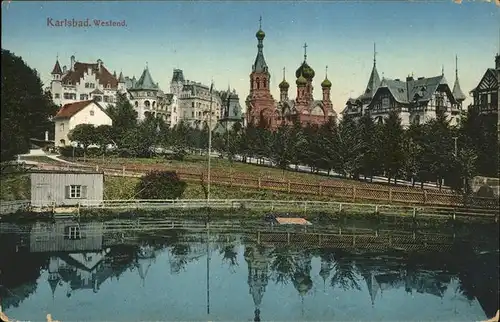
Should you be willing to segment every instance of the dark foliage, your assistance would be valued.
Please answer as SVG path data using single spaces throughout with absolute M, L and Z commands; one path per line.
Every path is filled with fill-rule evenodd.
M 180 179 L 176 172 L 168 171 L 152 171 L 142 177 L 136 188 L 137 192 L 137 197 L 140 199 L 174 199 L 181 198 L 187 185 L 185 182 Z

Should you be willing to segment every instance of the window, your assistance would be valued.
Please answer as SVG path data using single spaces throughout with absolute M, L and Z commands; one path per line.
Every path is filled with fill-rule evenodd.
M 382 96 L 382 108 L 389 108 L 390 100 L 388 96 L 384 96 L 383 98 Z
M 492 99 L 491 95 L 492 96 L 490 92 L 487 96 L 487 103 L 490 104 L 491 104 L 491 97 Z
M 54 98 L 57 99 L 61 98 L 60 97 L 60 95 L 61 94 L 58 93 L 54 94 Z
M 83 237 L 79 226 L 66 226 L 65 229 L 64 239 L 70 239 L 74 240 L 76 239 L 80 239 Z
M 102 101 L 102 96 L 98 95 L 93 97 L 96 99 L 95 100 L 98 102 Z
M 84 101 L 82 100 L 88 100 L 88 94 L 80 94 L 80 100 Z
M 64 123 L 60 123 L 60 132 L 64 132 L 64 127 L 65 129 L 64 124 Z
M 109 98 L 106 94 L 103 98 L 104 103 L 105 102 L 109 102 Z
M 196 107 L 195 106 L 195 102 L 192 102 L 192 108 Z
M 81 186 L 77 185 L 74 185 L 70 186 L 70 198 L 81 198 Z
M 194 118 L 195 114 L 194 110 L 192 113 L 192 118 Z
M 95 113 L 94 110 L 91 110 L 90 112 L 90 116 L 94 116 Z
M 89 88 L 90 87 L 89 83 L 85 83 L 85 88 Z

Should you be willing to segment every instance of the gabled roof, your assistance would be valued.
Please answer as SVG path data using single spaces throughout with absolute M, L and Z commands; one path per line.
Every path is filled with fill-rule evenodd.
M 89 68 L 91 69 L 92 73 L 96 75 L 98 82 L 105 87 L 109 84 L 111 88 L 117 88 L 118 81 L 102 64 L 99 71 L 99 64 L 75 62 L 74 69 L 67 72 L 67 74 L 63 77 L 62 82 L 64 84 L 74 85 L 79 82 L 83 78 L 84 74 L 88 72 Z
M 100 104 L 93 100 L 86 100 L 88 101 L 83 101 L 72 103 L 66 104 L 60 108 L 56 115 L 53 119 L 64 119 L 73 117 L 75 115 L 89 105 L 93 103 L 98 106 L 101 110 L 105 111 Z
M 89 93 L 92 94 L 103 94 L 103 92 L 97 88 L 95 89 L 91 92 Z
M 496 70 L 492 68 L 488 68 L 478 84 L 474 89 L 469 92 L 473 93 L 478 90 L 493 89 L 497 89 L 498 87 L 498 81 L 499 81 L 497 72 Z
M 388 89 L 396 101 L 403 104 L 407 104 L 413 102 L 425 102 L 431 100 L 433 94 L 435 93 L 439 86 L 446 86 L 449 91 L 448 84 L 443 74 L 439 76 L 431 77 L 427 78 L 423 77 L 418 79 L 411 79 L 406 82 L 400 80 L 382 79 L 379 89 L 385 88 Z
M 153 80 L 151 76 L 148 68 L 146 67 L 143 72 L 141 76 L 132 89 L 133 90 L 159 90 L 158 86 Z
M 52 75 L 56 74 L 58 75 L 62 75 L 63 73 L 58 60 L 56 60 L 56 62 L 52 72 L 51 73 Z

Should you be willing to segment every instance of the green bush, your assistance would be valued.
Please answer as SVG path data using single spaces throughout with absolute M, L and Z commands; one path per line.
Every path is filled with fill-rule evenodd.
M 136 188 L 138 199 L 174 199 L 182 197 L 183 194 L 187 186 L 186 182 L 182 181 L 179 177 L 176 172 L 168 171 L 151 171 L 142 177 Z
M 84 155 L 84 149 L 80 147 L 72 148 L 74 147 L 68 146 L 64 146 L 66 147 L 61 147 L 59 148 L 59 152 L 62 156 L 67 157 L 83 157 Z

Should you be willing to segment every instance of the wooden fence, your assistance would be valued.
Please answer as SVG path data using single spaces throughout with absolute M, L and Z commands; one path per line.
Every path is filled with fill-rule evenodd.
M 372 202 L 390 204 L 441 206 L 464 206 L 463 197 L 452 192 L 421 189 L 410 187 L 376 187 L 370 184 L 350 185 L 334 180 L 313 183 L 257 177 L 225 176 L 219 173 L 211 175 L 211 184 L 232 187 L 238 187 L 259 190 L 267 190 L 290 194 L 309 196 L 313 195 L 322 198 L 355 203 L 360 202 Z M 70 165 L 64 167 L 53 165 L 38 165 L 38 169 L 49 170 L 75 170 L 80 171 L 84 170 L 101 171 L 110 176 L 140 177 L 148 171 L 142 169 L 119 167 L 82 166 Z M 499 205 L 498 198 L 475 197 L 468 198 L 467 206 L 479 208 L 489 208 L 498 209 Z M 182 180 L 193 183 L 206 183 L 208 179 L 206 173 L 195 173 L 176 171 Z

